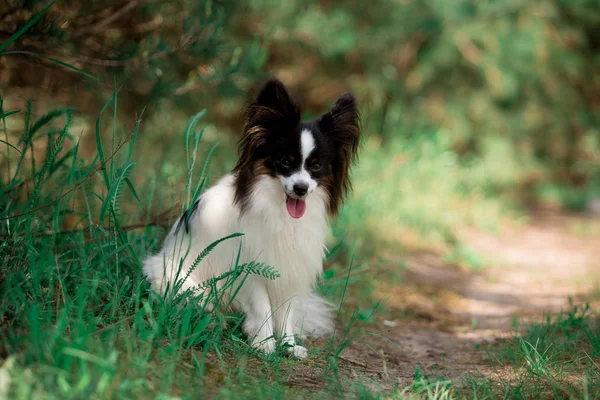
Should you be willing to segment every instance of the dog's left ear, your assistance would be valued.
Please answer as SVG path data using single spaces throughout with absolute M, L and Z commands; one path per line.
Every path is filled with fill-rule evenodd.
M 332 165 L 332 169 L 333 179 L 331 184 L 327 189 L 329 193 L 329 211 L 330 215 L 336 215 L 341 205 L 351 190 L 351 182 L 349 176 L 351 164 L 356 159 L 360 138 L 360 121 L 355 99 L 353 95 L 346 93 L 341 96 L 330 111 L 322 116 L 318 121 L 318 125 L 321 131 L 331 142 L 335 150 L 335 156 Z
M 318 122 L 319 127 L 323 133 L 331 139 L 336 147 L 341 150 L 344 157 L 349 161 L 353 160 L 357 153 L 360 139 L 360 127 L 359 114 L 357 109 L 355 97 L 349 93 L 344 93 L 336 102 L 330 111 L 322 116 Z

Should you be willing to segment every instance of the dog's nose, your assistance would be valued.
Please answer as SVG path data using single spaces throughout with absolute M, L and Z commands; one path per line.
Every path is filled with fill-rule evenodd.
M 304 183 L 295 183 L 293 187 L 294 193 L 299 196 L 303 196 L 307 193 L 308 189 L 308 184 Z

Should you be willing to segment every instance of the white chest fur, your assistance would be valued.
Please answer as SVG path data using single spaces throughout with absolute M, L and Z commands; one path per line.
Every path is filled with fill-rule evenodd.
M 258 275 L 246 275 L 232 305 L 246 314 L 243 330 L 252 338 L 254 345 L 264 342 L 266 351 L 274 351 L 273 331 L 277 332 L 289 343 L 294 344 L 293 334 L 312 334 L 323 335 L 332 332 L 331 306 L 312 291 L 317 278 L 321 274 L 325 240 L 328 233 L 327 193 L 319 187 L 306 199 L 306 211 L 302 218 L 294 219 L 286 211 L 286 197 L 278 180 L 264 176 L 256 183 L 246 210 L 242 213 L 234 201 L 234 177 L 229 175 L 202 195 L 201 200 L 189 221 L 189 229 L 175 226 L 167 238 L 163 247 L 159 253 L 146 259 L 144 263 L 144 271 L 156 290 L 163 291 L 169 283 L 172 288 L 176 278 L 186 277 L 197 256 L 210 244 L 233 233 L 243 233 L 243 236 L 223 241 L 197 265 L 183 284 L 182 290 L 197 290 L 203 282 L 229 272 L 239 258 L 239 264 L 254 262 L 263 263 L 276 269 L 280 276 L 273 281 Z M 306 349 L 298 345 L 293 352 L 304 358 Z
M 307 211 L 301 219 L 294 219 L 287 213 L 285 205 L 286 198 L 279 181 L 272 178 L 264 177 L 257 184 L 248 209 L 237 222 L 239 230 L 245 234 L 242 240 L 243 255 L 248 261 L 255 260 L 273 266 L 282 276 L 268 285 L 271 293 L 276 287 L 284 294 L 292 289 L 299 294 L 306 294 L 311 288 L 316 279 L 322 272 L 322 263 L 325 247 L 325 242 L 328 231 L 326 193 L 319 189 L 307 198 Z
M 237 205 L 233 205 L 234 191 L 234 176 L 228 175 L 203 194 L 200 205 L 190 221 L 191 249 L 183 263 L 183 270 L 187 271 L 199 252 L 211 243 L 221 238 L 236 232 L 244 233 L 242 237 L 225 241 L 218 245 L 213 252 L 200 263 L 190 276 L 196 285 L 223 273 L 232 268 L 238 255 L 240 263 L 259 262 L 274 267 L 281 276 L 275 280 L 265 282 L 273 301 L 286 301 L 285 297 L 308 294 L 321 272 L 327 234 L 329 228 L 327 214 L 327 195 L 322 189 L 318 189 L 307 198 L 306 214 L 301 219 L 294 219 L 287 213 L 285 205 L 286 197 L 278 180 L 266 176 L 261 178 L 254 186 L 248 208 L 241 215 Z M 175 236 L 172 236 L 165 244 L 165 248 L 175 247 Z M 178 238 L 177 242 L 184 243 L 188 241 Z M 187 252 L 175 250 L 178 255 Z

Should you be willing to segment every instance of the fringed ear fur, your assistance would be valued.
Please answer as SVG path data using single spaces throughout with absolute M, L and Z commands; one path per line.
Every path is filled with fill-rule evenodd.
M 283 83 L 276 79 L 272 79 L 267 82 L 258 93 L 253 103 L 249 105 L 246 111 L 243 135 L 238 144 L 239 161 L 233 171 L 249 167 L 248 163 L 261 157 L 268 139 L 268 135 L 274 132 L 279 132 L 283 129 L 296 126 L 300 120 L 300 109 L 288 92 Z
M 270 153 L 268 148 L 269 140 L 269 135 L 292 129 L 300 122 L 301 112 L 299 107 L 290 95 L 282 82 L 276 79 L 272 79 L 267 82 L 259 92 L 255 99 L 246 109 L 243 134 L 238 144 L 238 151 L 239 159 L 233 170 L 238 176 L 238 187 L 236 191 L 236 202 L 243 203 L 247 197 L 250 184 L 256 177 L 255 167 L 266 161 Z
M 267 130 L 283 127 L 295 127 L 300 121 L 301 114 L 299 107 L 290 95 L 281 81 L 273 79 L 265 84 L 258 94 L 255 100 L 247 109 L 244 129 L 246 134 L 254 132 L 258 129 Z
M 330 111 L 322 116 L 318 122 L 319 127 L 325 136 L 329 139 L 336 150 L 336 154 L 333 164 L 333 180 L 330 184 L 330 213 L 334 215 L 338 212 L 340 207 L 344 200 L 351 190 L 351 183 L 349 177 L 350 168 L 352 164 L 356 159 L 360 140 L 360 121 L 355 99 L 353 95 L 349 93 L 345 93 L 339 98 Z

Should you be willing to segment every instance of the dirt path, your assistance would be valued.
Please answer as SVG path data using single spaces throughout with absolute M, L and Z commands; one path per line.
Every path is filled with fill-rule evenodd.
M 600 219 L 546 214 L 537 216 L 526 225 L 507 227 L 499 234 L 466 231 L 459 233 L 463 240 L 487 261 L 488 267 L 478 272 L 464 271 L 447 266 L 438 256 L 421 255 L 410 258 L 404 277 L 407 284 L 401 287 L 382 285 L 382 296 L 390 310 L 387 321 L 378 320 L 378 335 L 362 338 L 342 353 L 346 366 L 356 368 L 373 380 L 373 384 L 389 390 L 395 383 L 404 388 L 413 381 L 415 370 L 418 366 L 423 374 L 433 377 L 439 376 L 459 382 L 466 372 L 492 373 L 482 351 L 474 351 L 478 345 L 494 342 L 513 333 L 513 320 L 540 319 L 546 312 L 556 312 L 569 306 L 569 296 L 573 297 L 575 303 L 582 303 L 600 281 Z

